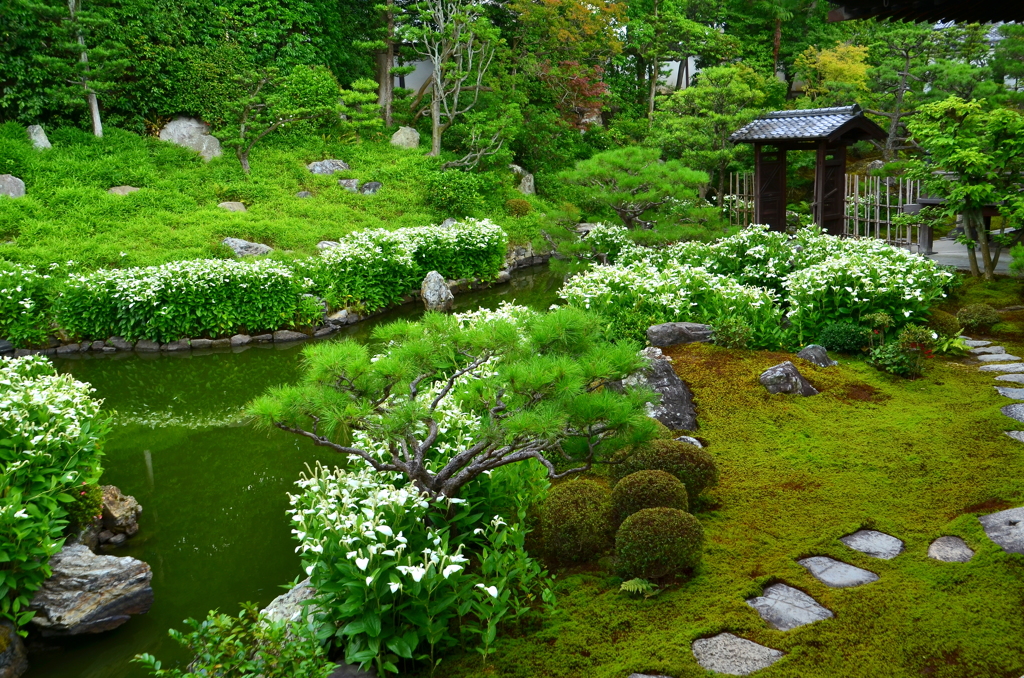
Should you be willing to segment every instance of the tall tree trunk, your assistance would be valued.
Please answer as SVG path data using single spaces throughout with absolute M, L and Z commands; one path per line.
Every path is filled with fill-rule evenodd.
M 911 62 L 909 54 L 905 58 L 904 68 L 900 74 L 900 81 L 895 96 L 893 110 L 891 115 L 888 133 L 883 153 L 884 162 L 889 162 L 896 158 L 895 146 L 899 138 L 898 134 L 901 120 L 903 116 L 903 108 L 909 75 Z
M 432 130 L 431 150 L 428 155 L 436 157 L 440 155 L 441 149 L 441 138 L 443 130 L 441 124 L 441 105 L 439 96 L 439 90 L 436 81 L 432 84 L 431 116 Z
M 972 213 L 968 212 L 963 214 L 963 224 L 966 236 L 976 243 L 977 241 L 977 233 L 973 221 Z M 972 277 L 980 277 L 981 273 L 978 265 L 976 247 L 968 247 L 968 252 L 969 266 Z
M 102 124 L 96 92 L 90 87 L 88 76 L 89 72 L 88 57 L 84 36 L 80 29 L 76 29 L 77 42 L 80 47 L 80 62 L 83 66 L 81 83 L 83 87 L 89 109 L 94 135 L 101 138 L 103 134 Z M 80 9 L 80 0 L 68 0 L 68 5 L 70 18 L 73 22 L 77 21 L 77 14 Z
M 776 18 L 775 23 L 775 28 L 773 46 L 773 76 L 778 70 L 779 55 L 781 46 L 782 22 L 781 18 Z
M 393 0 L 388 0 L 384 14 L 386 25 L 385 50 L 377 53 L 377 70 L 379 87 L 378 92 L 378 102 L 381 108 L 385 126 L 390 127 L 393 123 L 393 101 L 394 77 L 391 72 L 394 65 L 395 52 Z
M 660 65 L 658 60 L 654 59 L 651 64 L 650 69 L 650 75 L 648 99 L 648 115 L 649 121 L 653 121 L 653 116 L 655 105 L 655 100 L 660 72 Z
M 994 266 L 991 254 L 990 245 L 987 226 L 984 222 L 984 218 L 980 209 L 971 211 L 972 220 L 975 224 L 982 257 L 982 261 L 984 278 L 990 281 L 994 279 Z
M 241 147 L 236 147 L 236 155 L 245 174 L 249 175 L 251 171 L 249 160 L 249 150 Z

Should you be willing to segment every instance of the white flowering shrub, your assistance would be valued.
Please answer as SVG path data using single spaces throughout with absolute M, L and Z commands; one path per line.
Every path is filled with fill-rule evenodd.
M 53 281 L 50 273 L 40 273 L 33 267 L 0 261 L 0 338 L 5 338 L 20 346 L 36 344 L 44 340 L 48 329 L 50 309 L 53 298 Z
M 944 295 L 946 287 L 953 283 L 953 274 L 928 259 L 873 239 L 845 239 L 826 234 L 815 228 L 801 229 L 796 236 L 770 231 L 766 226 L 756 225 L 714 243 L 684 242 L 657 251 L 633 245 L 623 247 L 614 267 L 598 267 L 569 281 L 561 293 L 571 304 L 600 311 L 638 339 L 650 324 L 673 321 L 715 322 L 726 318 L 743 320 L 753 328 L 752 347 L 775 348 L 789 342 L 802 343 L 815 339 L 822 326 L 835 322 L 857 322 L 865 315 L 882 311 L 905 322 L 920 320 L 933 302 Z M 790 320 L 789 329 L 784 331 L 779 324 L 785 312 Z
M 299 276 L 290 266 L 274 261 L 195 260 L 175 262 L 158 266 L 99 271 L 70 275 L 58 300 L 57 318 L 60 324 L 71 335 L 88 339 L 104 339 L 111 336 L 120 336 L 129 340 L 143 339 L 165 342 L 185 337 L 219 337 L 242 331 L 253 333 L 276 330 L 294 323 L 302 295 L 312 284 L 309 280 Z
M 92 388 L 65 375 L 58 375 L 48 360 L 39 355 L 0 361 L 0 529 L 0 616 L 21 626 L 32 617 L 26 607 L 49 573 L 46 561 L 62 547 L 62 531 L 68 525 L 66 507 L 85 486 L 94 484 L 100 475 L 101 443 L 107 424 L 100 412 L 101 402 L 91 398 Z

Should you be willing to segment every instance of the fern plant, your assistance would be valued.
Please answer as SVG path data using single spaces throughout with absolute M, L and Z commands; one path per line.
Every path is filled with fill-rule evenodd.
M 622 582 L 619 590 L 633 597 L 641 596 L 646 599 L 656 596 L 660 593 L 659 587 L 645 579 L 637 578 Z

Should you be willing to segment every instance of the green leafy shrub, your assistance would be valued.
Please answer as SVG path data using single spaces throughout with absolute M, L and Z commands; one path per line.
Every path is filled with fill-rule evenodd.
M 678 478 L 685 486 L 689 500 L 693 500 L 700 496 L 706 489 L 717 484 L 719 475 L 718 470 L 713 458 L 705 449 L 680 441 L 668 439 L 655 439 L 645 444 L 625 449 L 616 456 L 612 465 L 613 476 L 617 479 L 622 479 L 631 474 L 646 470 L 658 470 L 666 472 Z
M 336 667 L 327 660 L 326 653 L 310 623 L 269 622 L 259 616 L 257 605 L 247 602 L 237 617 L 212 611 L 205 620 L 186 619 L 185 623 L 193 630 L 186 632 L 171 629 L 169 633 L 172 639 L 188 650 L 188 656 L 196 659 L 185 668 L 162 668 L 161 662 L 149 654 L 138 655 L 133 661 L 147 668 L 154 678 L 184 678 L 197 675 L 217 676 L 221 678 L 249 678 L 256 675 L 265 678 L 327 678 Z
M 68 524 L 68 506 L 75 504 L 75 492 L 96 482 L 100 475 L 101 443 L 108 426 L 100 411 L 101 403 L 90 396 L 93 389 L 67 375 L 58 375 L 49 361 L 40 355 L 0 361 L 0 530 L 0 616 L 22 626 L 34 614 L 27 608 L 34 595 L 50 573 L 46 563 L 63 545 L 62 533 Z
M 78 487 L 74 488 L 70 493 L 74 497 L 74 501 L 66 505 L 70 527 L 75 528 L 86 527 L 96 519 L 102 517 L 103 489 L 97 484 L 90 484 L 85 481 Z
M 0 259 L 0 339 L 7 338 L 17 346 L 37 345 L 44 341 L 49 329 L 52 303 L 56 295 L 56 281 L 48 274 L 40 273 L 32 267 L 7 262 Z
M 959 320 L 953 314 L 937 309 L 932 312 L 931 317 L 928 322 L 928 327 L 935 331 L 942 337 L 957 337 L 961 332 L 962 327 Z
M 516 217 L 522 217 L 532 212 L 532 205 L 526 200 L 518 198 L 506 200 L 505 205 L 506 212 L 511 216 Z
M 900 333 L 896 340 L 888 343 L 872 351 L 869 360 L 877 368 L 896 375 L 909 378 L 919 377 L 923 372 L 925 361 L 932 357 L 938 334 L 929 328 L 915 325 L 908 325 Z
M 607 488 L 598 482 L 587 479 L 575 479 L 552 487 L 542 507 L 542 527 L 547 551 L 550 557 L 557 562 L 569 564 L 590 561 L 601 555 L 610 546 L 611 494 Z
M 956 319 L 965 330 L 970 331 L 974 331 L 978 330 L 983 331 L 989 329 L 994 325 L 1001 321 L 1001 317 L 997 311 L 991 306 L 987 304 L 974 304 L 959 309 L 956 315 Z
M 724 318 L 713 324 L 713 339 L 714 343 L 725 348 L 736 349 L 746 349 L 752 337 L 753 329 L 747 322 L 739 318 Z
M 463 217 L 476 214 L 483 207 L 483 199 L 480 192 L 482 185 L 480 177 L 476 174 L 455 170 L 450 170 L 429 175 L 426 181 L 427 193 L 427 202 L 435 211 L 448 217 Z
M 697 566 L 701 560 L 704 536 L 702 527 L 696 518 L 682 510 L 671 508 L 648 508 L 639 511 L 626 518 L 616 533 L 616 550 L 619 568 L 624 576 L 657 579 L 681 574 Z
M 686 488 L 678 478 L 666 472 L 658 470 L 648 470 L 633 473 L 625 477 L 614 486 L 612 494 L 613 515 L 616 526 L 631 515 L 642 509 L 664 507 L 686 511 L 690 508 Z
M 818 337 L 818 343 L 827 349 L 844 353 L 854 353 L 859 351 L 869 344 L 870 338 L 870 331 L 861 326 L 845 322 L 827 323 L 822 329 Z

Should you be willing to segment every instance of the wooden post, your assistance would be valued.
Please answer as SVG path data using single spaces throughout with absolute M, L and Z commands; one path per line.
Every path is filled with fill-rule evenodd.
M 816 152 L 815 175 L 813 193 L 812 214 L 814 222 L 820 227 L 823 227 L 823 210 L 825 183 L 826 141 L 822 140 L 818 142 Z

